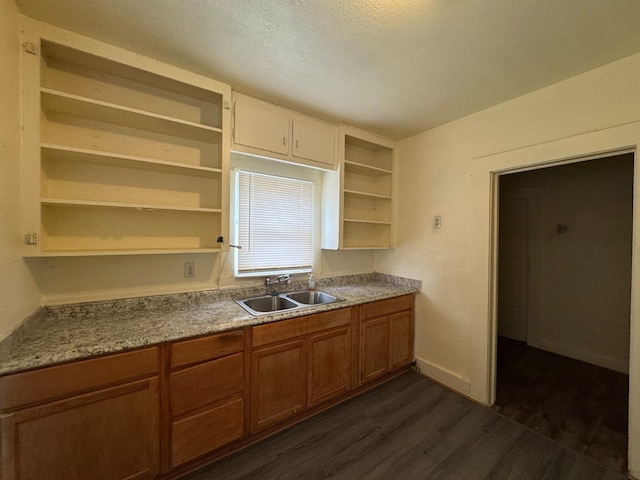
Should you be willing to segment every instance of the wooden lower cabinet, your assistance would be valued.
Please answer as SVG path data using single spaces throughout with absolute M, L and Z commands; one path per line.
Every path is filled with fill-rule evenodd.
M 174 478 L 223 454 L 251 443 L 257 438 L 348 397 L 354 389 L 408 366 L 413 359 L 413 295 L 284 320 L 71 363 L 0 376 L 0 432 L 2 439 L 0 471 L 2 480 L 106 480 Z
M 302 339 L 273 346 L 258 348 L 252 352 L 251 401 L 251 433 L 279 423 L 300 413 L 306 408 L 306 341 Z
M 405 296 L 366 304 L 362 307 L 363 315 L 360 330 L 360 384 L 366 383 L 409 364 L 413 361 L 414 328 L 413 295 Z
M 369 320 L 363 321 L 361 327 L 361 380 L 363 383 L 380 376 L 387 372 L 389 368 L 389 317 L 382 317 Z
M 300 414 L 309 408 L 350 391 L 352 384 L 352 308 L 347 308 L 295 319 L 253 327 L 252 373 L 251 382 L 251 432 L 253 433 L 283 422 Z
M 170 366 L 168 395 L 170 420 L 169 437 L 168 468 L 175 468 L 195 459 L 204 456 L 225 445 L 241 438 L 247 433 L 245 429 L 245 360 L 244 348 L 245 336 L 243 329 L 189 340 L 175 342 L 170 345 Z
M 333 331 L 312 335 L 308 340 L 308 373 L 307 396 L 307 406 L 310 407 L 347 392 L 351 389 L 352 361 L 352 328 L 348 326 Z
M 411 311 L 405 311 L 398 314 L 390 315 L 389 320 L 389 369 L 394 370 L 413 362 L 414 328 L 413 315 Z
M 1 417 L 3 456 L 3 480 L 82 480 L 131 479 L 151 478 L 159 472 L 159 424 L 158 378 L 152 378 L 76 396 L 7 414 Z
M 171 428 L 171 465 L 175 467 L 212 451 L 242 437 L 244 430 L 244 402 L 242 396 L 238 394 L 229 399 L 205 409 L 188 417 L 173 422 Z

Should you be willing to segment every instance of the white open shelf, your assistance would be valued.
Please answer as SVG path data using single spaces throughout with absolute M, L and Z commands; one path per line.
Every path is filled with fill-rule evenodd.
M 82 200 L 43 198 L 41 200 L 43 205 L 51 206 L 70 207 L 87 207 L 108 208 L 131 209 L 145 211 L 165 210 L 170 211 L 182 211 L 204 213 L 221 213 L 221 209 L 215 208 L 200 208 L 176 206 L 155 205 L 147 204 L 138 204 L 111 202 L 106 202 Z
M 197 140 L 204 141 L 213 134 L 221 134 L 220 128 L 182 120 L 170 117 L 93 99 L 46 88 L 41 88 L 42 107 L 47 111 L 135 128 L 173 136 L 191 138 Z
M 90 162 L 100 164 L 109 164 L 109 165 L 147 170 L 180 172 L 184 174 L 195 175 L 200 175 L 221 174 L 221 169 L 160 160 L 132 155 L 127 155 L 94 150 L 78 148 L 68 146 L 43 143 L 41 146 L 44 156 L 49 159 L 54 160 L 68 160 Z
M 38 38 L 41 46 L 39 55 L 23 55 L 24 78 L 23 109 L 26 123 L 34 128 L 25 129 L 25 238 L 39 240 L 25 245 L 24 256 L 51 256 L 127 255 L 200 252 L 220 252 L 223 247 L 216 239 L 226 236 L 228 200 L 228 140 L 230 87 L 188 72 L 158 64 L 145 71 L 133 58 L 128 64 L 80 50 Z

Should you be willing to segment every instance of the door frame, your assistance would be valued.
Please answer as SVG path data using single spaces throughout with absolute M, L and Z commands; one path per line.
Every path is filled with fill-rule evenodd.
M 508 174 L 519 173 L 571 164 L 604 159 L 608 157 L 616 157 L 620 155 L 632 153 L 634 158 L 634 174 L 633 189 L 634 193 L 633 208 L 632 282 L 631 297 L 631 315 L 630 328 L 633 327 L 634 273 L 634 267 L 640 266 L 636 259 L 636 253 L 635 243 L 639 234 L 636 230 L 640 225 L 636 220 L 636 210 L 640 208 L 640 202 L 637 196 L 640 190 L 637 185 L 639 169 L 637 150 L 628 148 L 621 149 L 567 159 L 554 160 L 533 166 L 529 168 L 516 168 L 492 173 L 493 192 L 492 193 L 493 203 L 491 224 L 492 232 L 491 281 L 492 287 L 492 314 L 490 327 L 491 343 L 490 361 L 492 362 L 490 370 L 490 390 L 487 404 L 491 405 L 495 402 L 497 386 L 497 347 L 498 325 L 498 258 L 499 250 L 498 241 L 499 233 L 500 177 Z M 535 325 L 527 326 L 527 336 L 532 335 L 532 346 L 539 347 L 539 329 L 540 325 L 538 320 Z M 630 337 L 630 351 L 633 344 L 633 337 Z M 630 370 L 632 361 L 630 357 Z
M 527 252 L 528 259 L 527 264 L 527 298 L 526 343 L 533 346 L 539 346 L 540 340 L 541 275 L 542 241 L 542 203 L 544 195 L 545 187 L 540 185 L 534 185 L 509 189 L 504 191 L 506 199 L 515 199 L 524 198 L 527 203 L 527 229 L 528 233 Z M 499 223 L 497 223 L 496 240 L 499 233 Z M 499 209 L 500 198 L 498 196 L 496 209 Z M 497 189 L 501 188 L 498 183 Z
M 470 343 L 469 374 L 470 386 L 470 396 L 487 405 L 495 403 L 497 318 L 497 217 L 499 176 L 508 173 L 514 173 L 629 153 L 634 153 L 634 181 L 632 258 L 631 311 L 630 319 L 629 422 L 628 470 L 631 475 L 640 479 L 640 167 L 638 156 L 640 144 L 640 122 L 633 122 L 609 128 L 588 132 L 538 144 L 492 153 L 480 154 L 473 157 L 470 171 L 472 191 L 477 194 L 477 201 L 474 206 L 474 225 L 482 238 L 478 257 L 473 259 L 471 270 L 476 280 L 475 287 L 484 292 L 470 306 L 473 312 L 484 316 L 486 321 L 471 325 L 470 338 L 475 338 Z

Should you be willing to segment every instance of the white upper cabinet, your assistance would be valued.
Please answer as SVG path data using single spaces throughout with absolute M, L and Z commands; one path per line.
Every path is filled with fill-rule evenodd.
M 232 149 L 240 152 L 274 158 L 324 169 L 335 169 L 337 156 L 336 139 L 336 126 L 241 94 L 234 94 L 234 129 Z
M 218 252 L 224 247 L 217 239 L 228 235 L 228 170 L 231 90 L 229 86 L 132 53 L 53 28 L 27 30 L 23 39 L 25 47 L 22 54 L 23 134 L 24 255 L 29 256 L 109 255 L 190 252 Z
M 288 155 L 290 145 L 289 136 L 290 126 L 290 119 L 288 113 L 274 109 L 269 104 L 236 94 L 235 109 L 234 138 L 235 144 L 281 154 Z
M 305 159 L 323 164 L 333 168 L 335 167 L 336 153 L 336 128 L 329 124 L 308 118 L 302 119 L 293 119 L 292 126 L 292 138 L 293 156 L 301 159 Z

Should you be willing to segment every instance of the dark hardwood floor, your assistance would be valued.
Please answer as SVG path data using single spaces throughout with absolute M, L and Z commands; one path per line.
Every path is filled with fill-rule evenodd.
M 605 465 L 623 472 L 627 470 L 629 376 L 624 374 L 527 346 L 526 343 L 499 337 L 498 342 L 497 396 L 494 410 L 552 439 Z
M 500 479 L 624 480 L 626 475 L 601 465 L 574 450 L 568 449 L 483 406 L 474 403 L 434 383 L 418 374 L 410 372 L 370 391 L 185 477 L 189 480 L 278 479 L 317 479 L 332 478 L 349 480 L 362 479 L 372 480 L 453 479 L 457 480 Z

